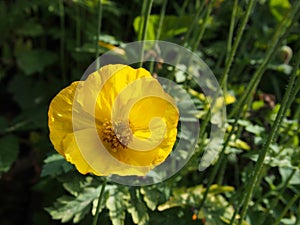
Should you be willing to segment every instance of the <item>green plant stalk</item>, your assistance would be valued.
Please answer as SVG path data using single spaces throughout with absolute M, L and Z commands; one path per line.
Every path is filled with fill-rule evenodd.
M 230 54 L 232 48 L 233 36 L 234 29 L 236 16 L 237 12 L 238 4 L 238 0 L 234 0 L 233 9 L 231 17 L 230 26 L 228 36 L 227 47 L 226 52 L 227 50 L 226 55 L 226 62 L 228 62 Z M 243 32 L 244 28 L 243 30 L 240 32 Z
M 257 0 L 250 0 L 247 7 L 245 15 L 237 32 L 237 34 L 233 45 L 231 49 L 230 44 L 226 47 L 230 47 L 230 53 L 226 62 L 226 66 L 225 67 L 224 72 L 221 79 L 221 87 L 223 87 L 227 81 L 229 72 L 235 56 L 238 47 L 242 36 L 244 32 L 245 27 L 248 22 L 250 15 L 255 5 L 256 1 Z M 238 6 L 234 4 L 234 6 L 236 6 L 233 10 L 233 13 L 236 13 L 237 7 Z M 234 24 L 234 21 L 231 21 L 231 22 L 230 29 L 234 29 L 231 26 L 235 25 Z M 232 42 L 232 37 L 229 36 L 228 44 Z
M 204 5 L 204 2 L 199 8 L 198 10 L 197 8 L 197 11 L 192 23 L 191 26 L 190 25 L 183 39 L 185 43 L 188 39 L 189 39 L 192 32 L 193 31 L 194 31 L 196 23 L 197 25 L 200 18 L 201 13 Z
M 168 0 L 164 0 L 161 10 L 159 21 L 158 29 L 157 30 L 156 40 L 159 40 L 160 38 L 160 36 L 161 32 L 164 19 L 166 10 L 166 8 Z M 152 61 L 150 63 L 149 70 L 151 74 L 153 73 L 154 63 L 156 62 Z
M 160 16 L 159 23 L 157 31 L 156 40 L 159 40 L 160 38 L 160 36 L 161 32 L 164 19 L 166 10 L 166 8 L 168 0 L 164 0 L 161 10 Z
M 145 41 L 146 40 L 147 30 L 149 19 L 151 11 L 153 0 L 147 0 L 147 3 L 144 17 L 145 17 L 143 25 L 142 34 L 142 41 Z M 144 54 L 145 43 L 143 42 L 142 43 L 141 50 L 140 63 L 140 67 L 142 67 L 143 66 Z
M 294 225 L 298 225 L 300 220 L 300 202 L 298 207 L 296 220 Z
M 277 186 L 275 190 L 271 190 L 269 191 L 258 199 L 259 200 L 256 200 L 253 206 L 254 207 L 255 207 L 259 204 L 266 198 L 270 197 L 270 196 L 274 195 L 274 192 L 279 191 L 280 194 L 275 195 L 279 197 L 280 197 L 284 190 L 286 188 L 293 176 L 296 171 L 295 169 L 294 169 L 287 179 L 283 184 L 284 185 L 281 185 Z
M 250 0 L 250 1 L 247 7 L 245 17 L 244 17 L 241 25 L 237 33 L 237 37 L 235 42 L 234 43 L 233 48 L 230 47 L 230 54 L 228 60 L 227 60 L 223 75 L 221 79 L 221 87 L 224 85 L 227 80 L 227 77 L 236 52 L 240 41 L 244 31 L 246 25 L 249 19 L 249 17 L 254 6 L 256 2 L 256 0 Z M 206 114 L 206 116 L 202 124 L 199 137 L 202 137 L 207 125 L 209 121 L 209 114 Z M 237 2 L 235 2 L 233 10 L 233 14 L 236 13 L 237 9 Z M 233 32 L 231 30 L 234 25 L 234 21 L 232 21 L 233 19 L 231 21 L 230 29 L 229 33 Z M 229 36 L 228 43 L 232 42 L 231 38 Z M 214 98 L 212 104 L 213 106 L 215 103 L 215 99 L 217 98 Z
M 76 47 L 80 47 L 81 39 L 80 35 L 81 27 L 81 23 L 80 8 L 79 4 L 76 4 Z
M 270 45 L 271 46 L 267 52 L 265 57 L 262 63 L 256 71 L 246 88 L 246 89 L 241 97 L 234 107 L 229 116 L 229 118 L 232 118 L 234 114 L 239 114 L 240 112 L 243 108 L 244 102 L 247 102 L 247 99 L 254 93 L 259 82 L 263 74 L 266 69 L 268 64 L 276 51 L 277 50 L 279 45 L 282 41 L 284 37 L 288 34 L 294 22 L 298 17 L 299 6 L 299 2 L 297 2 L 293 8 L 293 12 L 283 19 L 280 24 L 277 28 Z M 289 21 L 290 20 L 293 22 L 289 23 Z
M 60 41 L 60 63 L 62 75 L 62 79 L 64 83 L 67 81 L 66 75 L 65 60 L 65 16 L 63 0 L 60 0 L 59 3 L 60 21 L 61 36 Z
M 245 202 L 243 204 L 242 210 L 240 215 L 240 219 L 238 225 L 241 225 L 245 217 L 247 212 L 248 206 L 251 200 L 253 192 L 257 183 L 257 181 L 261 173 L 263 167 L 263 163 L 270 145 L 272 142 L 276 133 L 277 133 L 281 121 L 283 116 L 285 115 L 287 109 L 287 105 L 293 89 L 294 82 L 296 77 L 296 73 L 293 73 L 290 80 L 288 84 L 288 86 L 281 105 L 270 133 L 267 140 L 264 145 L 262 150 L 260 152 L 255 169 L 253 175 L 250 180 L 249 185 L 246 190 L 245 198 Z
M 107 183 L 107 179 L 105 178 L 103 182 L 101 187 L 99 196 L 97 205 L 96 210 L 95 216 L 94 216 L 92 225 L 97 225 L 98 219 L 100 212 L 102 201 L 104 194 L 105 188 Z
M 211 0 L 210 2 L 209 0 L 209 3 L 207 7 L 208 7 L 202 24 L 199 31 L 198 36 L 196 36 L 196 38 L 192 46 L 192 51 L 195 51 L 197 49 L 204 34 L 208 20 L 212 10 L 214 2 L 215 2 L 215 0 Z
M 285 182 L 279 193 L 277 194 L 274 200 L 264 213 L 266 215 L 268 215 L 270 211 L 272 211 L 277 204 L 280 198 L 283 194 L 283 193 L 286 189 L 290 181 L 294 175 L 296 171 L 296 169 L 294 169 L 291 173 L 288 178 Z M 260 225 L 258 224 L 264 224 L 264 220 L 265 222 L 266 217 L 264 217 L 256 224 Z M 262 198 L 258 200 L 261 202 L 264 199 Z
M 102 5 L 101 0 L 98 0 L 98 8 L 97 6 L 98 20 L 97 28 L 96 39 L 96 70 L 98 70 L 100 66 L 100 59 L 98 59 L 99 55 L 99 39 L 101 30 L 102 18 Z
M 225 156 L 225 151 L 227 147 L 234 132 L 234 128 L 237 124 L 238 120 L 237 118 L 234 122 L 233 126 L 232 124 L 233 129 L 230 132 L 226 138 L 225 142 L 224 143 L 221 151 L 219 155 L 219 158 L 216 164 L 213 168 L 211 173 L 209 177 L 205 192 L 204 192 L 202 201 L 201 202 L 199 208 L 199 210 L 203 207 L 209 192 L 210 187 L 212 184 L 215 178 L 223 160 L 224 160 Z
M 281 220 L 287 212 L 289 209 L 295 202 L 299 197 L 300 199 L 300 192 L 292 198 L 288 203 L 285 208 L 284 208 L 279 216 L 275 222 L 274 225 L 278 225 L 279 224 Z
M 295 88 L 294 88 L 290 98 L 287 104 L 287 108 L 290 108 L 293 102 L 293 101 L 295 98 L 300 89 L 300 77 L 298 77 L 298 78 L 295 82 Z M 297 76 L 297 71 L 300 65 L 300 50 L 297 55 L 295 65 L 293 67 L 292 74 L 294 74 L 294 72 Z M 276 141 L 278 137 L 278 134 L 276 134 L 274 138 L 274 141 Z M 288 132 L 285 132 L 285 138 L 288 134 Z M 299 117 L 294 117 L 297 118 Z
M 144 16 L 146 8 L 147 2 L 148 1 L 144 0 L 142 6 L 142 8 L 140 18 L 141 18 L 140 21 L 139 26 L 138 41 L 142 41 L 142 31 L 144 24 L 145 19 Z

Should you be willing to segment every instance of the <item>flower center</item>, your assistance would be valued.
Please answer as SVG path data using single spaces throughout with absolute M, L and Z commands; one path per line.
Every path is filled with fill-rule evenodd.
M 110 145 L 112 151 L 115 152 L 120 148 L 125 149 L 128 145 L 129 143 L 132 139 L 132 132 L 130 128 L 130 124 L 128 127 L 128 123 L 127 123 L 119 121 L 110 122 L 112 121 L 107 121 L 103 124 L 102 135 L 102 140 Z

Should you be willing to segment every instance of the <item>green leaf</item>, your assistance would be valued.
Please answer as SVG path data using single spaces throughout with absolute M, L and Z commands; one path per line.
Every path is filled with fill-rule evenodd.
M 16 136 L 12 135 L 8 135 L 1 138 L 0 139 L 0 172 L 7 172 L 10 168 L 12 164 L 17 158 L 19 150 L 19 146 L 18 139 Z
M 45 102 L 47 97 L 47 92 L 44 90 L 47 90 L 47 84 L 44 82 L 37 80 L 32 79 L 29 77 L 22 75 L 16 75 L 11 81 L 9 84 L 8 88 L 9 92 L 13 94 L 13 98 L 19 105 L 23 110 L 26 109 L 32 108 L 36 106 L 40 106 L 38 108 L 34 110 L 36 115 L 37 110 L 41 108 L 40 105 Z M 32 112 L 29 113 L 32 115 Z
M 140 200 L 139 195 L 136 195 L 138 191 L 134 192 L 135 191 L 131 192 L 131 200 L 128 204 L 127 210 L 131 215 L 134 223 L 138 225 L 147 225 L 149 222 L 149 215 L 147 211 L 147 208 L 144 203 Z
M 21 35 L 35 37 L 43 34 L 43 27 L 35 21 L 33 20 L 29 20 L 21 27 L 17 30 L 17 33 Z
M 63 196 L 57 199 L 53 206 L 51 207 L 46 208 L 46 209 L 52 217 L 52 219 L 61 220 L 62 224 L 63 223 L 67 222 L 73 219 L 73 223 L 77 223 L 81 221 L 84 217 L 90 210 L 92 201 L 97 198 L 99 194 L 100 188 L 93 188 L 89 187 L 82 190 L 82 191 L 77 197 L 67 196 Z
M 42 169 L 41 176 L 42 177 L 50 175 L 51 176 L 55 176 L 71 171 L 74 167 L 64 159 L 64 157 L 58 154 L 53 154 L 44 160 L 45 163 Z
M 194 18 L 191 16 L 183 16 L 179 17 L 177 16 L 169 15 L 164 17 L 164 20 L 162 28 L 163 31 L 160 38 L 161 39 L 163 40 L 171 38 L 177 35 L 182 34 L 187 31 Z M 160 16 L 158 15 L 150 15 L 149 20 L 147 32 L 147 39 L 150 40 L 155 40 L 156 38 L 156 33 L 159 23 Z M 133 25 L 134 25 L 134 29 L 136 33 L 139 33 L 139 26 L 141 18 L 140 16 L 135 18 Z
M 54 63 L 57 59 L 57 55 L 51 52 L 43 50 L 33 50 L 29 51 L 24 51 L 20 52 L 16 55 L 17 59 L 17 63 L 20 69 L 23 70 L 26 75 L 30 75 L 34 73 L 41 72 L 43 72 L 46 66 L 48 66 Z
M 141 187 L 141 192 L 143 195 L 143 199 L 147 205 L 149 209 L 153 210 L 153 212 L 156 208 L 159 202 L 159 200 L 161 196 L 161 192 L 159 192 L 157 188 L 155 188 L 143 187 L 142 189 Z
M 108 210 L 109 208 L 109 216 L 113 225 L 122 225 L 126 224 L 124 222 L 126 214 L 126 205 L 128 197 L 129 197 L 127 193 L 126 193 L 121 190 L 116 185 L 115 187 L 110 189 L 109 192 L 109 196 L 106 202 L 106 206 Z
M 271 12 L 273 15 L 277 20 L 277 21 L 281 21 L 283 18 L 283 17 L 287 16 L 287 14 L 289 10 L 291 7 L 289 0 L 270 0 L 269 4 Z
M 291 174 L 292 173 L 292 169 L 287 167 L 279 167 L 279 172 L 283 181 L 285 182 Z M 298 168 L 297 170 L 289 182 L 289 184 L 294 185 L 299 185 L 300 183 L 300 171 Z

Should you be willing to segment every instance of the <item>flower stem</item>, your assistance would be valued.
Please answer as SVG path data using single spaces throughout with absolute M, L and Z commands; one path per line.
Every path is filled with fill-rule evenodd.
M 101 187 L 99 196 L 97 206 L 95 215 L 93 221 L 92 225 L 97 225 L 97 223 L 100 212 L 102 200 L 104 193 L 105 187 L 107 183 L 107 179 L 105 178 L 103 182 Z
M 99 55 L 99 38 L 101 30 L 102 13 L 102 5 L 101 0 L 98 0 L 98 23 L 96 37 L 96 70 L 98 70 L 100 66 L 100 59 L 98 59 Z
M 142 41 L 145 41 L 146 37 L 148 24 L 151 11 L 153 0 L 147 0 L 147 4 L 144 17 L 144 20 L 142 32 Z M 144 44 L 146 43 L 142 42 L 141 51 L 140 62 L 140 66 L 141 68 L 143 64 L 144 52 L 144 46 L 145 48 Z
M 238 225 L 242 224 L 247 212 L 248 207 L 250 202 L 259 177 L 262 171 L 264 161 L 268 150 L 270 145 L 274 139 L 281 123 L 282 119 L 286 112 L 291 96 L 295 89 L 294 84 L 297 73 L 296 74 L 296 69 L 293 74 L 292 74 L 289 82 L 287 88 L 286 92 L 283 98 L 282 103 L 278 112 L 270 133 L 270 134 L 264 145 L 262 150 L 261 150 L 252 176 L 247 187 L 245 195 L 245 201 L 243 204 L 242 210 L 240 215 L 240 219 Z M 297 8 L 296 6 L 296 11 L 298 11 L 298 9 L 297 9 L 300 5 L 300 3 Z
M 231 49 L 231 47 L 232 38 L 230 35 L 228 42 L 229 43 L 231 43 L 226 47 L 230 47 L 230 51 L 229 55 L 227 55 L 226 65 L 221 80 L 221 86 L 222 86 L 226 83 L 228 75 L 230 69 L 236 53 L 238 47 L 242 36 L 244 32 L 245 27 L 248 22 L 250 15 L 255 5 L 256 1 L 257 0 L 250 0 L 247 7 L 245 15 L 243 18 L 241 25 L 239 28 L 238 32 L 233 45 Z M 231 33 L 233 28 L 234 22 L 236 22 L 232 19 L 231 21 L 230 30 L 229 32 Z M 235 2 L 232 14 L 236 14 L 237 2 Z M 234 18 L 233 15 L 232 18 Z M 229 51 L 229 49 L 226 50 Z
M 300 192 L 292 198 L 288 203 L 284 209 L 282 211 L 280 215 L 275 222 L 274 225 L 278 225 L 281 221 L 281 220 L 287 212 L 291 206 L 295 203 L 298 198 L 300 198 Z
M 60 0 L 59 3 L 60 22 L 61 35 L 60 42 L 60 58 L 62 78 L 63 82 L 66 82 L 66 77 L 65 60 L 65 18 L 64 5 L 63 0 Z

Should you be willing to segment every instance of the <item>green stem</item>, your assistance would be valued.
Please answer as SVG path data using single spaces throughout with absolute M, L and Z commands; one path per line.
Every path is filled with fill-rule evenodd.
M 159 23 L 157 31 L 156 40 L 159 40 L 160 38 L 160 36 L 162 28 L 163 23 L 166 10 L 166 8 L 168 0 L 164 0 L 161 10 L 159 21 Z M 151 61 L 149 66 L 149 70 L 152 75 L 154 69 L 154 65 L 155 61 Z
M 234 0 L 233 9 L 231 17 L 230 26 L 228 35 L 227 50 L 226 57 L 226 61 L 227 63 L 231 52 L 233 39 L 233 35 L 235 23 L 236 16 L 237 12 L 238 4 L 238 0 Z M 242 32 L 244 30 L 243 28 Z
M 296 220 L 294 225 L 298 225 L 300 220 L 300 202 L 298 207 Z
M 81 18 L 80 7 L 78 3 L 76 5 L 76 47 L 80 47 L 81 43 Z
M 294 169 L 291 173 L 287 179 L 284 183 L 283 187 L 280 190 L 276 195 L 274 200 L 272 201 L 270 205 L 267 209 L 264 214 L 267 215 L 269 215 L 269 212 L 273 211 L 274 207 L 278 204 L 279 199 L 282 197 L 283 193 L 286 189 L 290 181 L 294 175 L 296 171 L 296 169 Z M 257 224 L 264 224 L 266 217 L 263 217 L 260 221 L 259 219 Z M 259 202 L 264 201 L 262 200 L 266 198 L 262 198 L 258 200 Z M 268 192 L 264 197 L 268 197 L 268 194 L 272 192 Z M 254 204 L 257 205 L 257 202 Z
M 102 5 L 101 0 L 98 0 L 98 5 L 97 9 L 98 15 L 98 19 L 96 39 L 96 70 L 98 70 L 100 66 L 100 59 L 98 59 L 99 55 L 99 39 L 101 30 L 102 14 Z
M 250 14 L 254 6 L 254 2 L 255 4 L 256 0 L 250 0 L 250 1 L 246 10 L 246 14 L 239 29 L 237 34 L 237 38 L 230 52 L 229 58 L 227 61 L 226 66 L 224 71 L 223 76 L 221 80 L 221 86 L 224 85 L 224 82 L 227 81 L 227 76 L 234 58 L 236 52 L 245 27 L 249 19 Z M 198 136 L 202 137 L 206 129 L 206 127 L 209 121 L 209 113 L 207 113 L 203 122 L 202 123 L 200 133 L 200 135 Z M 214 106 L 216 97 L 215 99 L 214 97 L 212 104 L 212 108 Z M 233 9 L 233 13 L 235 13 L 236 9 L 234 8 Z M 231 21 L 231 27 L 233 23 L 234 25 L 234 21 Z M 231 42 L 230 38 L 227 42 Z M 235 5 L 234 5 L 234 7 L 238 7 Z
M 60 41 L 60 61 L 61 65 L 62 79 L 65 84 L 67 78 L 66 77 L 65 60 L 65 20 L 64 5 L 63 0 L 60 0 L 59 3 L 60 21 L 61 36 Z
M 105 187 L 107 183 L 107 179 L 105 178 L 103 182 L 101 187 L 99 196 L 96 210 L 95 216 L 94 216 L 92 225 L 97 225 L 99 215 L 101 211 L 100 208 L 101 210 L 101 205 L 105 189 Z
M 164 0 L 161 10 L 160 16 L 159 23 L 157 31 L 156 40 L 159 40 L 162 28 L 163 23 L 166 10 L 166 8 L 168 0 Z
M 214 0 L 210 0 L 212 1 L 209 1 L 209 3 L 207 7 L 208 7 L 206 12 L 205 17 L 199 31 L 198 36 L 197 36 L 195 41 L 194 42 L 192 49 L 192 51 L 195 51 L 198 47 L 203 36 L 206 28 L 206 25 L 207 23 L 212 10 L 213 5 L 215 1 Z
M 257 0 L 250 0 L 247 7 L 245 15 L 243 18 L 243 19 L 236 36 L 233 47 L 231 48 L 230 44 L 232 40 L 231 41 L 232 37 L 228 41 L 228 45 L 230 45 L 226 47 L 230 47 L 230 53 L 226 62 L 226 64 L 221 80 L 221 86 L 222 86 L 226 83 L 228 76 L 229 71 L 231 67 L 233 61 L 238 47 L 245 28 L 248 21 L 251 13 L 255 5 L 256 1 Z M 236 13 L 237 7 L 237 5 L 234 5 L 233 12 L 233 14 Z M 234 25 L 234 21 L 231 21 L 230 29 L 234 29 L 231 27 Z M 234 3 L 237 4 L 237 2 Z
M 288 203 L 285 208 L 284 208 L 279 216 L 275 222 L 274 225 L 278 225 L 279 224 L 281 220 L 287 212 L 289 209 L 295 202 L 299 197 L 300 199 L 300 192 L 292 198 Z
M 281 122 L 282 118 L 285 114 L 287 109 L 287 105 L 291 96 L 293 89 L 294 82 L 296 77 L 296 73 L 293 73 L 289 82 L 288 85 L 286 92 L 283 98 L 282 103 L 279 110 L 273 125 L 269 136 L 263 147 L 263 148 L 260 152 L 254 171 L 253 175 L 250 180 L 246 190 L 245 198 L 245 202 L 243 204 L 242 210 L 240 215 L 240 219 L 238 225 L 242 224 L 247 212 L 248 208 L 250 202 L 256 185 L 260 175 L 262 171 L 264 160 L 265 158 L 270 145 L 272 142 L 277 132 Z M 298 4 L 298 8 L 300 6 L 299 2 Z
M 243 94 L 240 98 L 238 102 L 236 103 L 229 116 L 229 118 L 232 118 L 234 114 L 239 114 L 243 109 L 244 102 L 247 102 L 247 99 L 250 98 L 255 91 L 258 84 L 262 76 L 266 69 L 268 64 L 276 51 L 277 50 L 279 45 L 289 32 L 291 28 L 293 23 L 295 22 L 298 17 L 299 5 L 300 2 L 298 1 L 293 8 L 293 12 L 283 19 L 279 26 L 278 26 L 271 42 L 270 47 L 267 52 L 262 63 L 256 71 L 246 88 Z
M 185 35 L 183 39 L 185 43 L 186 43 L 189 38 L 191 35 L 191 34 L 195 29 L 196 24 L 200 23 L 199 22 L 200 17 L 204 4 L 205 3 L 201 4 L 199 8 L 197 9 L 196 14 L 193 20 L 193 21 L 189 27 L 188 30 Z
M 146 38 L 147 34 L 147 29 L 150 15 L 152 6 L 153 0 L 147 0 L 147 2 L 144 18 L 145 18 L 144 20 L 142 32 L 142 43 L 141 50 L 140 63 L 140 67 L 142 67 L 143 66 L 144 54 L 145 43 L 144 42 Z
M 141 14 L 140 16 L 140 20 L 138 34 L 138 41 L 141 41 L 142 39 L 142 31 L 144 24 L 145 19 L 144 16 L 146 9 L 147 2 L 148 1 L 144 0 L 142 6 Z

